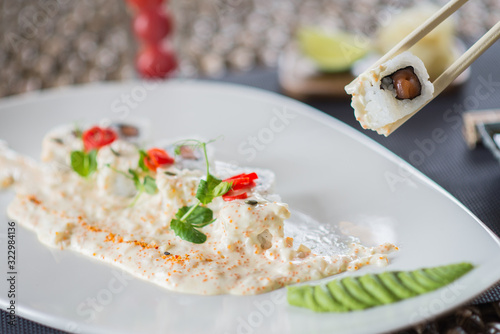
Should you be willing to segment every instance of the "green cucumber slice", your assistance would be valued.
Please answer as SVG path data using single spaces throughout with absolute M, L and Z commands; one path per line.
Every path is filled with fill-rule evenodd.
M 410 272 L 399 272 L 397 275 L 401 282 L 408 288 L 418 294 L 422 294 L 431 291 L 431 290 L 422 285 L 417 281 L 413 277 Z
M 449 279 L 449 277 L 438 274 L 436 270 L 433 270 L 436 268 L 426 268 L 422 270 L 431 278 L 438 282 L 444 282 L 447 284 L 451 282 L 452 280 Z
M 394 294 L 385 287 L 377 277 L 376 275 L 372 274 L 367 274 L 359 278 L 359 281 L 365 290 L 369 291 L 379 302 L 379 306 L 381 304 L 388 304 L 397 301 L 398 299 Z
M 349 309 L 345 306 L 334 299 L 324 285 L 318 285 L 314 287 L 314 294 L 316 302 L 326 311 L 335 312 L 347 312 Z
M 412 273 L 414 279 L 421 285 L 427 288 L 428 290 L 429 291 L 437 289 L 443 285 L 439 282 L 435 281 L 428 276 L 423 270 L 416 270 L 411 272 L 411 275 Z
M 335 280 L 328 283 L 327 286 L 332 296 L 340 303 L 346 307 L 350 310 L 362 310 L 370 306 L 358 300 L 348 293 L 346 289 L 342 285 L 339 280 Z
M 304 286 L 292 286 L 287 289 L 287 300 L 290 305 L 298 306 L 300 307 L 304 305 L 304 302 L 306 290 L 311 289 L 311 287 L 306 285 L 302 285 Z
M 311 287 L 305 291 L 304 295 L 304 299 L 306 307 L 316 312 L 322 312 L 327 311 L 315 300 L 314 293 L 314 289 Z
M 290 305 L 308 308 L 318 312 L 343 312 L 363 309 L 393 302 L 426 293 L 444 286 L 457 279 L 474 268 L 471 263 L 460 263 L 450 265 L 421 269 L 412 271 L 386 272 L 379 274 L 367 274 L 357 278 L 351 277 L 331 281 L 325 284 L 314 286 L 305 285 L 288 288 L 287 298 Z
M 353 296 L 353 297 L 367 305 L 372 306 L 378 305 L 379 303 L 369 292 L 364 289 L 360 283 L 356 279 L 351 277 L 348 277 L 341 280 L 341 282 L 349 294 Z
M 417 295 L 417 293 L 409 289 L 404 285 L 403 285 L 394 272 L 384 272 L 379 275 L 379 278 L 384 285 L 390 290 L 391 290 L 396 297 L 400 299 L 404 299 L 412 297 Z

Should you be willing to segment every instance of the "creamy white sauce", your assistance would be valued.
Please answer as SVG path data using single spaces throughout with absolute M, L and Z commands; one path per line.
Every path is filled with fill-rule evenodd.
M 209 237 L 204 244 L 196 245 L 178 238 L 169 227 L 169 222 L 181 206 L 195 204 L 195 194 L 199 181 L 204 175 L 203 171 L 172 168 L 167 170 L 176 175 L 168 175 L 159 169 L 156 176 L 159 192 L 154 195 L 142 194 L 134 207 L 129 206 L 136 192 L 132 181 L 106 167 L 106 163 L 123 171 L 136 167 L 138 159 L 137 149 L 130 143 L 119 140 L 99 150 L 97 172 L 85 180 L 68 167 L 68 154 L 75 149 L 82 149 L 79 140 L 71 136 L 67 129 L 49 132 L 42 145 L 43 164 L 36 164 L 0 146 L 0 175 L 14 175 L 6 186 L 15 185 L 16 197 L 8 208 L 8 215 L 22 225 L 34 231 L 41 242 L 49 246 L 70 249 L 118 266 L 136 276 L 175 291 L 208 295 L 229 293 L 239 295 L 263 293 L 290 284 L 323 278 L 348 270 L 356 270 L 367 264 L 387 265 L 387 254 L 398 248 L 389 243 L 372 248 L 353 243 L 350 250 L 341 254 L 315 255 L 304 245 L 293 245 L 293 240 L 284 235 L 284 222 L 290 215 L 287 204 L 265 199 L 274 197 L 258 189 L 270 189 L 269 185 L 260 185 L 250 196 L 260 203 L 252 207 L 241 200 L 226 202 L 219 197 L 209 204 L 217 220 L 201 230 Z

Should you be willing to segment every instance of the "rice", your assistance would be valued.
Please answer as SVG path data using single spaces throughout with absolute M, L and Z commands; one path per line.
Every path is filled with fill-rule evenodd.
M 346 92 L 352 95 L 352 100 L 351 104 L 354 109 L 356 118 L 365 129 L 371 129 L 385 135 L 389 133 L 390 125 L 400 119 L 420 109 L 428 101 L 432 98 L 434 90 L 433 84 L 429 81 L 429 76 L 423 62 L 417 57 L 407 51 L 397 56 L 376 68 L 367 71 L 358 77 L 351 83 L 345 87 Z M 393 79 L 395 74 L 401 70 L 406 70 L 413 73 L 419 81 L 420 87 L 420 91 L 415 97 L 409 98 L 400 98 L 398 94 L 402 91 L 395 87 Z

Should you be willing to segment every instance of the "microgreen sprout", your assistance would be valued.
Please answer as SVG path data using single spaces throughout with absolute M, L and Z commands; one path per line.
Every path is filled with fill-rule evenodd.
M 180 155 L 182 146 L 190 146 L 193 148 L 202 148 L 206 166 L 206 179 L 200 180 L 196 194 L 197 202 L 191 206 L 185 206 L 179 209 L 174 218 L 170 223 L 170 226 L 177 236 L 184 240 L 198 244 L 204 243 L 207 238 L 205 234 L 198 230 L 214 222 L 213 211 L 209 208 L 205 206 L 212 202 L 214 198 L 224 195 L 232 186 L 232 182 L 224 182 L 210 173 L 210 169 L 206 146 L 209 143 L 213 141 L 203 142 L 198 140 L 190 139 L 179 143 L 175 149 L 175 154 Z

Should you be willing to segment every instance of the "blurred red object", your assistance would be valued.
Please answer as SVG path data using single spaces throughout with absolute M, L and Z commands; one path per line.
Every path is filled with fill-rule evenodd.
M 151 7 L 156 7 L 162 5 L 164 2 L 164 0 L 127 0 L 129 4 L 130 4 L 136 9 L 143 9 Z
M 134 19 L 133 26 L 135 35 L 144 41 L 151 44 L 158 43 L 172 31 L 172 21 L 171 17 L 168 13 L 161 10 L 161 7 L 154 7 L 141 11 Z
M 172 75 L 178 66 L 175 54 L 171 48 L 167 46 L 164 39 L 172 33 L 173 27 L 173 22 L 171 14 L 163 6 L 164 0 L 127 0 L 136 11 L 136 15 L 133 21 L 133 27 L 135 35 L 142 45 L 142 47 L 137 56 L 136 63 L 136 67 L 139 74 L 144 78 L 150 79 L 155 78 L 166 78 Z
M 169 47 L 162 45 L 149 45 L 141 50 L 138 55 L 136 62 L 137 69 L 140 75 L 144 78 L 166 78 L 170 76 L 177 67 L 177 61 L 174 53 Z

